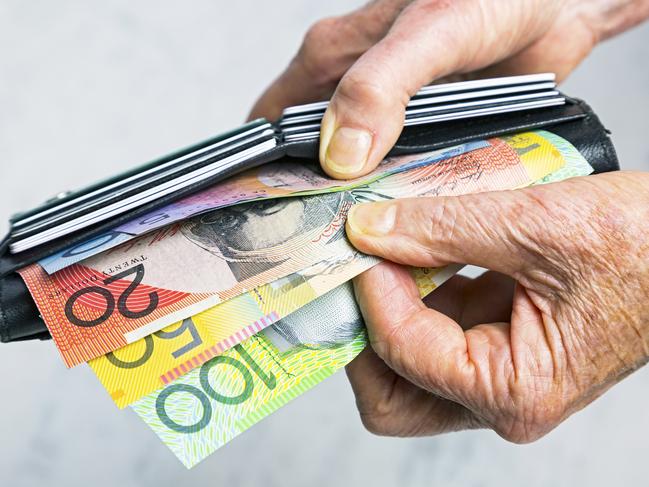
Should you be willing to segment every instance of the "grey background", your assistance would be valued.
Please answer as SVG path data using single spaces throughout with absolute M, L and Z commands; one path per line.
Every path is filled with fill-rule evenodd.
M 525 446 L 509 445 L 489 431 L 469 432 L 428 439 L 389 439 L 374 437 L 362 429 L 344 373 L 340 373 L 256 426 L 191 471 L 187 471 L 130 410 L 118 411 L 87 366 L 66 371 L 52 342 L 0 345 L 0 485 L 122 486 L 149 485 L 318 485 L 322 484 L 405 485 L 646 485 L 646 437 L 649 432 L 649 368 L 635 374 L 539 442 Z M 29 207 L 62 190 L 74 188 L 239 124 L 261 89 L 288 63 L 309 24 L 322 16 L 345 12 L 360 2 L 344 0 L 321 2 L 295 0 L 274 2 L 198 0 L 189 2 L 108 0 L 98 1 L 0 0 L 0 222 L 4 222 L 12 212 Z M 566 91 L 589 100 L 613 132 L 624 168 L 649 170 L 649 24 L 600 46 L 564 86 Z

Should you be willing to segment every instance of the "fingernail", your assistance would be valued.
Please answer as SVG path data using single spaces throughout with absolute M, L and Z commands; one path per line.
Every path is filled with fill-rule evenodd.
M 352 176 L 363 169 L 367 162 L 372 142 L 372 137 L 370 133 L 364 130 L 345 127 L 339 127 L 335 131 L 326 150 L 325 161 L 325 165 L 330 169 L 343 176 L 348 175 Z
M 352 232 L 366 235 L 379 237 L 387 235 L 392 232 L 395 226 L 397 209 L 395 205 L 390 203 L 369 203 L 365 204 L 359 204 L 352 207 L 349 212 L 347 223 Z

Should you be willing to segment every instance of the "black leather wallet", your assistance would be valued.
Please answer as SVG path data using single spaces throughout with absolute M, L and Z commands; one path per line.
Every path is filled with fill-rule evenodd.
M 0 342 L 50 338 L 49 334 L 24 283 L 15 271 L 76 243 L 83 242 L 139 215 L 200 190 L 243 170 L 286 157 L 317 160 L 319 124 L 326 102 L 288 108 L 280 121 L 272 123 L 262 119 L 247 124 L 235 130 L 187 148 L 110 179 L 73 193 L 65 193 L 35 209 L 12 217 L 10 232 L 0 244 Z M 619 163 L 608 132 L 588 105 L 580 100 L 567 97 L 556 91 L 550 74 L 426 87 L 412 99 L 407 111 L 404 129 L 389 156 L 429 151 L 469 141 L 535 129 L 546 129 L 562 137 L 574 145 L 598 173 L 619 169 Z

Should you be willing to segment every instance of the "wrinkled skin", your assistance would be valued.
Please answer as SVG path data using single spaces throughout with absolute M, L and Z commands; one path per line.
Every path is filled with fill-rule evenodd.
M 649 217 L 649 173 L 620 173 L 573 179 L 567 182 L 522 190 L 447 198 L 403 200 L 354 207 L 348 221 L 347 234 L 358 249 L 403 264 L 432 267 L 454 262 L 470 263 L 495 270 L 474 280 L 458 277 L 441 288 L 424 304 L 407 269 L 387 261 L 359 277 L 355 283 L 357 297 L 369 330 L 372 348 L 347 367 L 363 421 L 370 430 L 389 435 L 422 435 L 473 427 L 490 427 L 510 441 L 527 442 L 538 438 L 649 360 Z
M 353 244 L 362 251 L 390 259 L 355 279 L 356 295 L 367 324 L 371 346 L 346 368 L 364 425 L 374 433 L 399 436 L 430 435 L 462 429 L 488 427 L 512 442 L 527 442 L 539 438 L 649 360 L 649 173 L 619 173 L 582 178 L 523 190 L 444 198 L 426 198 L 357 205 L 350 213 L 346 230 Z M 251 115 L 276 118 L 285 106 L 333 97 L 322 126 L 320 156 L 323 169 L 334 178 L 351 178 L 371 171 L 398 138 L 408 98 L 423 85 L 435 80 L 553 71 L 563 80 L 598 42 L 627 29 L 649 16 L 649 0 L 418 0 L 385 0 L 374 2 L 346 16 L 322 20 L 310 29 L 295 59 L 257 103 Z M 457 276 L 423 301 L 405 265 L 433 267 L 452 262 L 475 264 L 492 270 L 476 279 Z
M 348 179 L 370 172 L 394 144 L 402 128 L 406 106 L 411 96 L 422 86 L 440 78 L 461 76 L 465 78 L 545 72 L 556 72 L 560 80 L 566 77 L 588 54 L 597 43 L 638 23 L 649 14 L 649 0 L 378 0 L 346 16 L 321 20 L 308 31 L 298 53 L 284 73 L 272 84 L 255 105 L 251 117 L 277 118 L 284 107 L 333 97 L 322 123 L 320 157 L 323 168 L 331 177 Z

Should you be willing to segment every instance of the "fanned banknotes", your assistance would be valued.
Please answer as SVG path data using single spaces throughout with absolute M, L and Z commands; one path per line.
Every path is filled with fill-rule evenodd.
M 252 332 L 258 331 L 329 290 L 374 265 L 376 259 L 352 252 L 332 261 L 326 261 L 286 279 L 279 280 L 285 284 L 274 283 L 232 299 L 167 328 L 116 351 L 91 361 L 90 365 L 119 407 L 123 407 L 193 369 L 213 357 L 249 337 Z M 515 147 L 528 147 L 536 143 L 537 134 L 529 134 L 525 137 L 519 136 L 515 143 Z M 386 183 L 381 184 L 373 183 L 368 188 L 382 186 L 381 194 L 389 190 Z M 527 172 L 537 173 L 531 162 Z M 543 137 L 549 140 L 552 134 L 544 133 Z M 566 158 L 570 156 L 570 151 L 561 154 Z M 402 184 L 395 187 L 402 191 Z M 359 189 L 357 193 L 368 194 Z
M 12 217 L 9 234 L 0 241 L 0 342 L 52 336 L 67 367 L 87 361 L 119 408 L 130 405 L 187 467 L 194 465 L 239 434 L 352 361 L 367 344 L 366 332 L 349 281 L 381 260 L 360 253 L 349 244 L 343 227 L 350 207 L 358 203 L 410 197 L 450 196 L 547 184 L 594 171 L 570 141 L 585 151 L 597 173 L 619 168 L 608 134 L 585 102 L 565 97 L 555 89 L 554 74 L 540 74 L 423 87 L 408 104 L 402 133 L 390 152 L 399 156 L 386 159 L 373 173 L 348 182 L 328 179 L 315 161 L 325 102 L 287 108 L 278 122 L 258 120 L 76 191 L 63 192 L 35 208 Z M 458 271 L 460 264 L 438 269 L 411 269 L 423 297 Z M 16 275 L 19 271 L 30 295 Z
M 289 191 L 276 183 L 274 192 L 243 191 L 237 201 L 235 186 L 207 195 L 202 208 L 199 199 L 164 210 L 173 223 L 49 275 L 39 264 L 20 270 L 68 366 L 87 360 L 119 408 L 130 405 L 187 467 L 191 467 L 261 419 L 348 364 L 367 344 L 363 322 L 354 300 L 350 279 L 381 261 L 356 252 L 343 234 L 347 210 L 355 203 L 408 197 L 449 196 L 543 184 L 590 173 L 592 169 L 571 144 L 550 132 L 534 131 L 479 142 L 449 151 L 409 157 L 404 167 L 388 161 L 380 174 L 342 186 L 311 180 L 306 189 L 295 184 L 298 177 L 286 165 L 266 180 L 285 181 Z M 459 264 L 439 269 L 412 269 L 423 297 L 458 271 Z M 204 212 L 211 203 L 227 207 Z
M 355 301 L 352 287 L 350 282 L 333 290 L 302 308 L 298 315 L 291 315 L 271 326 L 275 334 L 258 334 L 182 377 L 173 383 L 133 404 L 132 408 L 158 435 L 187 468 L 192 467 L 227 442 L 291 400 L 305 392 L 349 363 L 367 344 L 363 321 Z M 419 287 L 426 293 L 437 287 L 456 272 L 455 266 L 440 270 L 415 273 Z
M 365 334 L 361 330 L 361 319 L 353 297 L 353 292 L 348 284 L 335 289 L 307 305 L 210 363 L 135 403 L 132 407 L 136 412 L 187 467 L 193 466 L 227 442 L 297 396 L 303 393 L 351 361 L 366 344 Z M 534 169 L 534 159 L 527 158 L 529 169 L 539 177 L 533 184 L 541 184 L 589 174 L 592 168 L 572 145 L 550 133 L 538 132 L 532 138 L 528 133 L 510 138 L 521 152 L 531 153 L 524 148 L 537 144 L 540 136 L 553 142 L 552 159 L 563 159 L 565 163 L 548 175 Z M 439 269 L 413 269 L 422 296 L 431 292 L 459 270 L 461 266 L 454 265 Z M 231 373 L 225 372 L 225 368 L 232 368 Z
M 236 297 L 115 351 L 93 360 L 88 363 L 120 409 L 121 408 L 167 384 L 248 338 L 275 322 L 364 271 L 379 262 L 378 258 L 352 251 L 347 254 L 323 261 L 306 269 Z
M 402 197 L 463 194 L 515 188 L 527 185 L 564 165 L 565 161 L 549 140 L 536 133 L 531 133 L 524 139 L 490 139 L 486 147 L 428 165 L 395 174 L 352 190 L 322 195 L 261 201 L 213 211 L 171 226 L 163 236 L 156 240 L 138 239 L 48 276 L 37 263 L 20 271 L 67 365 L 72 366 L 115 350 L 245 292 L 305 268 L 321 260 L 349 252 L 351 247 L 344 237 L 343 227 L 348 209 L 357 202 Z
M 246 202 L 293 196 L 302 196 L 347 190 L 370 183 L 393 174 L 410 170 L 463 154 L 487 146 L 486 141 L 475 141 L 427 153 L 387 158 L 369 175 L 346 181 L 334 180 L 325 176 L 314 161 L 284 161 L 250 170 L 197 193 L 146 214 L 95 237 L 89 241 L 80 243 L 43 259 L 39 263 L 48 274 L 52 273 L 124 243 L 138 236 L 208 211 Z M 149 236 L 152 239 L 160 238 L 158 234 Z

